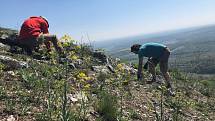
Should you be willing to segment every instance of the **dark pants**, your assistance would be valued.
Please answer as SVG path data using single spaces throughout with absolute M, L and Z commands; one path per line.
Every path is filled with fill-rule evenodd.
M 34 50 L 37 46 L 37 42 L 36 38 L 26 39 L 28 40 L 22 40 L 7 38 L 3 38 L 5 39 L 0 38 L 0 42 L 7 45 L 12 46 L 17 46 L 21 48 L 25 51 L 26 51 L 28 55 L 31 55 L 32 54 L 32 50 Z
M 166 73 L 168 70 L 168 61 L 170 54 L 170 50 L 167 48 L 165 48 L 163 53 L 161 57 L 159 58 L 154 58 L 152 57 L 147 60 L 152 63 L 153 63 L 154 67 L 156 67 L 159 62 L 160 70 L 162 73 Z
M 163 76 L 164 76 L 165 79 L 167 84 L 167 88 L 172 88 L 171 82 L 171 78 L 168 72 L 168 61 L 170 54 L 170 50 L 168 48 L 164 48 L 164 50 L 162 56 L 159 58 L 152 58 L 154 57 L 149 58 L 148 62 L 149 66 L 149 70 L 150 72 L 153 76 L 153 80 L 156 80 L 156 75 L 155 68 L 159 62 L 160 67 L 160 71 L 161 71 Z
M 37 39 L 35 38 L 32 38 L 28 39 L 18 40 L 19 47 L 23 48 L 27 53 L 29 55 L 31 55 L 33 50 L 35 50 L 39 45 L 37 43 Z

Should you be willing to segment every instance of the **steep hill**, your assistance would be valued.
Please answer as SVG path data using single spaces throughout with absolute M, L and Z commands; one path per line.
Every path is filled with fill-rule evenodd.
M 215 66 L 214 68 L 215 62 L 215 53 L 214 55 L 215 49 L 214 47 L 215 43 L 215 28 L 214 24 L 209 26 L 197 27 L 185 29 L 183 29 L 175 31 L 164 32 L 155 34 L 147 35 L 143 35 L 132 37 L 112 40 L 100 42 L 97 43 L 97 47 L 101 47 L 106 49 L 110 55 L 121 58 L 122 59 L 128 61 L 136 61 L 137 59 L 134 55 L 129 52 L 130 48 L 131 45 L 135 43 L 156 42 L 164 43 L 165 44 L 171 48 L 172 52 L 170 61 L 173 66 L 172 67 L 180 68 L 181 69 L 188 72 L 191 72 L 203 74 L 215 74 Z
M 75 121 L 150 121 L 157 120 L 162 121 L 166 120 L 171 121 L 189 121 L 187 120 L 211 121 L 215 120 L 215 100 L 213 80 L 205 79 L 200 78 L 187 73 L 183 73 L 177 70 L 171 70 L 172 79 L 176 95 L 175 97 L 171 97 L 163 84 L 154 83 L 152 84 L 145 84 L 150 79 L 149 74 L 144 71 L 144 78 L 141 82 L 136 80 L 136 69 L 131 65 L 127 65 L 119 61 L 104 54 L 104 52 L 96 51 L 87 45 L 78 45 L 74 44 L 74 40 L 69 40 L 66 36 L 62 38 L 65 42 L 61 43 L 64 48 L 66 57 L 59 60 L 58 56 L 53 49 L 52 53 L 47 54 L 42 50 L 32 56 L 25 55 L 18 47 L 16 51 L 11 52 L 9 46 L 1 44 L 0 47 L 0 121 L 48 121 L 52 120 Z M 164 81 L 158 72 L 157 80 L 160 82 Z

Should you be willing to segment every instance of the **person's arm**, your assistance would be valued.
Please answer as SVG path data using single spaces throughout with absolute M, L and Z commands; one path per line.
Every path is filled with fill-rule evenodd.
M 51 45 L 49 41 L 45 42 L 44 43 L 46 47 L 48 52 L 52 51 L 51 50 Z
M 137 76 L 138 80 L 141 80 L 143 75 L 142 72 L 143 58 L 144 57 L 139 57 L 138 71 Z
M 48 22 L 42 21 L 41 22 L 41 30 L 43 34 L 49 34 L 49 29 L 48 31 L 49 25 L 46 23 Z
M 43 19 L 41 22 L 41 29 L 42 33 L 48 35 L 49 33 L 49 29 L 48 31 L 49 25 L 47 23 L 47 21 L 46 23 Z M 51 50 L 51 45 L 49 41 L 47 41 L 43 43 L 45 44 L 48 51 L 49 53 Z

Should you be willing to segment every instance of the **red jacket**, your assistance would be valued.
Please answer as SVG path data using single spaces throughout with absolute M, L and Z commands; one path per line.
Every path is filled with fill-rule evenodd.
M 34 17 L 31 17 L 24 21 L 24 22 L 21 27 L 20 33 L 19 34 L 19 38 L 22 39 L 20 40 L 33 38 L 36 37 L 34 38 L 38 37 L 41 33 L 45 34 L 49 33 L 48 29 L 49 25 L 48 25 L 47 21 L 40 17 L 32 16 Z

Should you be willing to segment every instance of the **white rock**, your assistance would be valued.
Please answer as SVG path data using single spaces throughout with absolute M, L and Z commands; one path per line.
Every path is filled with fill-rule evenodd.
M 70 97 L 70 100 L 73 102 L 77 102 L 79 100 L 76 98 Z
M 10 115 L 7 119 L 7 121 L 15 121 L 15 119 L 13 115 Z
M 75 98 L 74 98 L 73 94 L 67 94 L 67 98 L 73 103 L 77 102 L 78 100 Z
M 27 62 L 19 61 L 10 57 L 6 56 L 0 55 L 0 62 L 1 62 L 6 65 L 9 66 L 9 67 L 14 69 L 19 68 L 27 68 L 28 66 Z
M 0 43 L 0 48 L 6 49 L 7 50 L 8 49 L 9 51 L 10 47 L 4 44 Z
M 12 71 L 8 71 L 7 73 L 13 76 L 15 76 L 15 73 Z
M 148 109 L 148 107 L 144 105 L 143 108 Z
M 83 93 L 80 92 L 76 94 L 77 99 L 82 100 L 85 102 L 88 101 L 87 96 Z
M 105 66 L 92 66 L 92 70 L 96 72 L 97 73 L 102 73 L 106 74 L 110 73 L 109 69 Z
M 147 115 L 145 114 L 143 114 L 143 117 L 147 117 Z
M 75 94 L 68 94 L 67 97 L 74 103 L 82 100 L 86 102 L 88 100 L 86 95 L 83 93 L 79 92 Z

